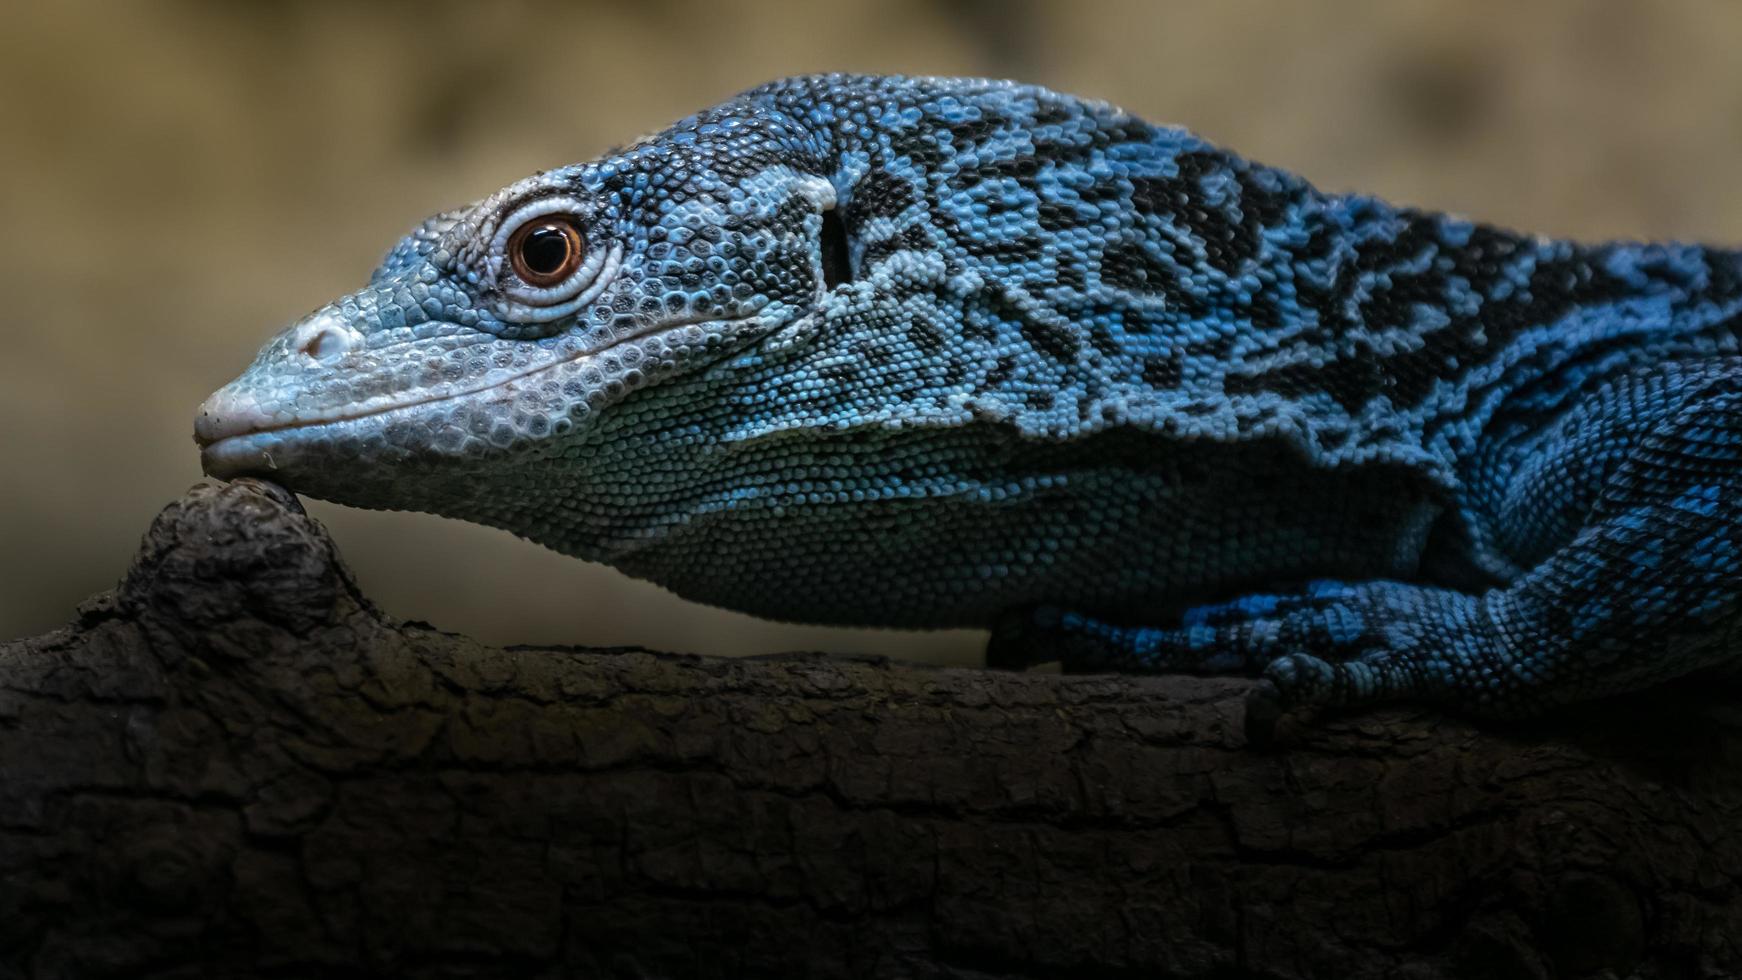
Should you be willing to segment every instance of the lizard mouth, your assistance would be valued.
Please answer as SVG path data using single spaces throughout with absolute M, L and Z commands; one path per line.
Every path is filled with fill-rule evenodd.
M 195 443 L 200 447 L 202 470 L 208 475 L 225 480 L 247 474 L 269 474 L 279 468 L 273 450 L 288 449 L 327 429 L 336 432 L 361 421 L 408 413 L 423 408 L 488 394 L 528 382 L 581 361 L 597 357 L 629 343 L 691 327 L 710 332 L 729 331 L 760 319 L 756 313 L 745 317 L 664 323 L 616 340 L 602 347 L 580 351 L 484 384 L 381 404 L 365 405 L 311 417 L 287 419 L 269 415 L 250 399 L 239 399 L 226 387 L 202 403 L 195 427 Z

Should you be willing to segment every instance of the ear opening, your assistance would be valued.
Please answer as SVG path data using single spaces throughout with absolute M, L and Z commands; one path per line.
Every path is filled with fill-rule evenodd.
M 831 289 L 853 279 L 850 258 L 850 251 L 846 228 L 836 210 L 832 207 L 822 212 L 820 244 L 822 270 L 825 287 Z

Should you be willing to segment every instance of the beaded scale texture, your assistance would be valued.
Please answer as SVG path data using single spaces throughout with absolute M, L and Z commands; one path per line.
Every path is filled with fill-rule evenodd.
M 428 511 L 494 526 L 662 584 L 689 598 L 769 617 L 836 624 L 993 627 L 993 663 L 1062 658 L 1070 670 L 1262 672 L 1281 707 L 1419 699 L 1487 715 L 1520 715 L 1729 663 L 1736 643 L 1742 438 L 1742 256 L 1697 246 L 1565 243 L 1337 194 L 1106 105 L 1000 80 L 824 75 L 781 80 L 746 93 L 595 161 L 541 173 L 426 223 L 394 248 L 366 286 L 293 325 L 202 407 L 195 431 L 212 474 L 262 473 L 303 493 L 357 506 Z M 528 282 L 507 252 L 526 223 L 557 221 L 583 241 L 575 269 L 554 285 Z

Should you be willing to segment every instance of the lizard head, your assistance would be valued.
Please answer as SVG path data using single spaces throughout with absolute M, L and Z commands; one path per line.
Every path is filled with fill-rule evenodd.
M 205 471 L 218 477 L 262 474 L 306 494 L 363 507 L 423 510 L 526 530 L 538 526 L 537 515 L 506 513 L 515 473 L 532 482 L 554 459 L 585 467 L 583 436 L 616 404 L 665 379 L 701 372 L 811 313 L 825 287 L 820 228 L 835 195 L 802 129 L 760 106 L 728 104 L 591 163 L 540 173 L 465 208 L 436 215 L 398 243 L 362 288 L 309 314 L 270 341 L 243 374 L 204 401 L 194 425 Z

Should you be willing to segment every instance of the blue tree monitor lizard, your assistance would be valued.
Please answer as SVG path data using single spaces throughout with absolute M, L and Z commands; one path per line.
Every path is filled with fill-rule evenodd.
M 1742 500 L 1742 254 L 1693 245 L 1553 241 L 1357 196 L 1338 195 L 1108 105 L 1017 83 L 973 79 L 824 75 L 785 79 L 751 90 L 595 161 L 542 172 L 425 223 L 393 248 L 365 286 L 293 324 L 198 411 L 203 468 L 220 478 L 258 472 L 311 496 L 362 507 L 419 510 L 491 525 L 709 603 L 781 620 L 905 627 L 991 627 L 994 665 L 1058 658 L 1072 671 L 1256 673 L 1269 711 L 1414 699 L 1488 717 L 1518 716 L 1731 664 L 1737 641 Z

